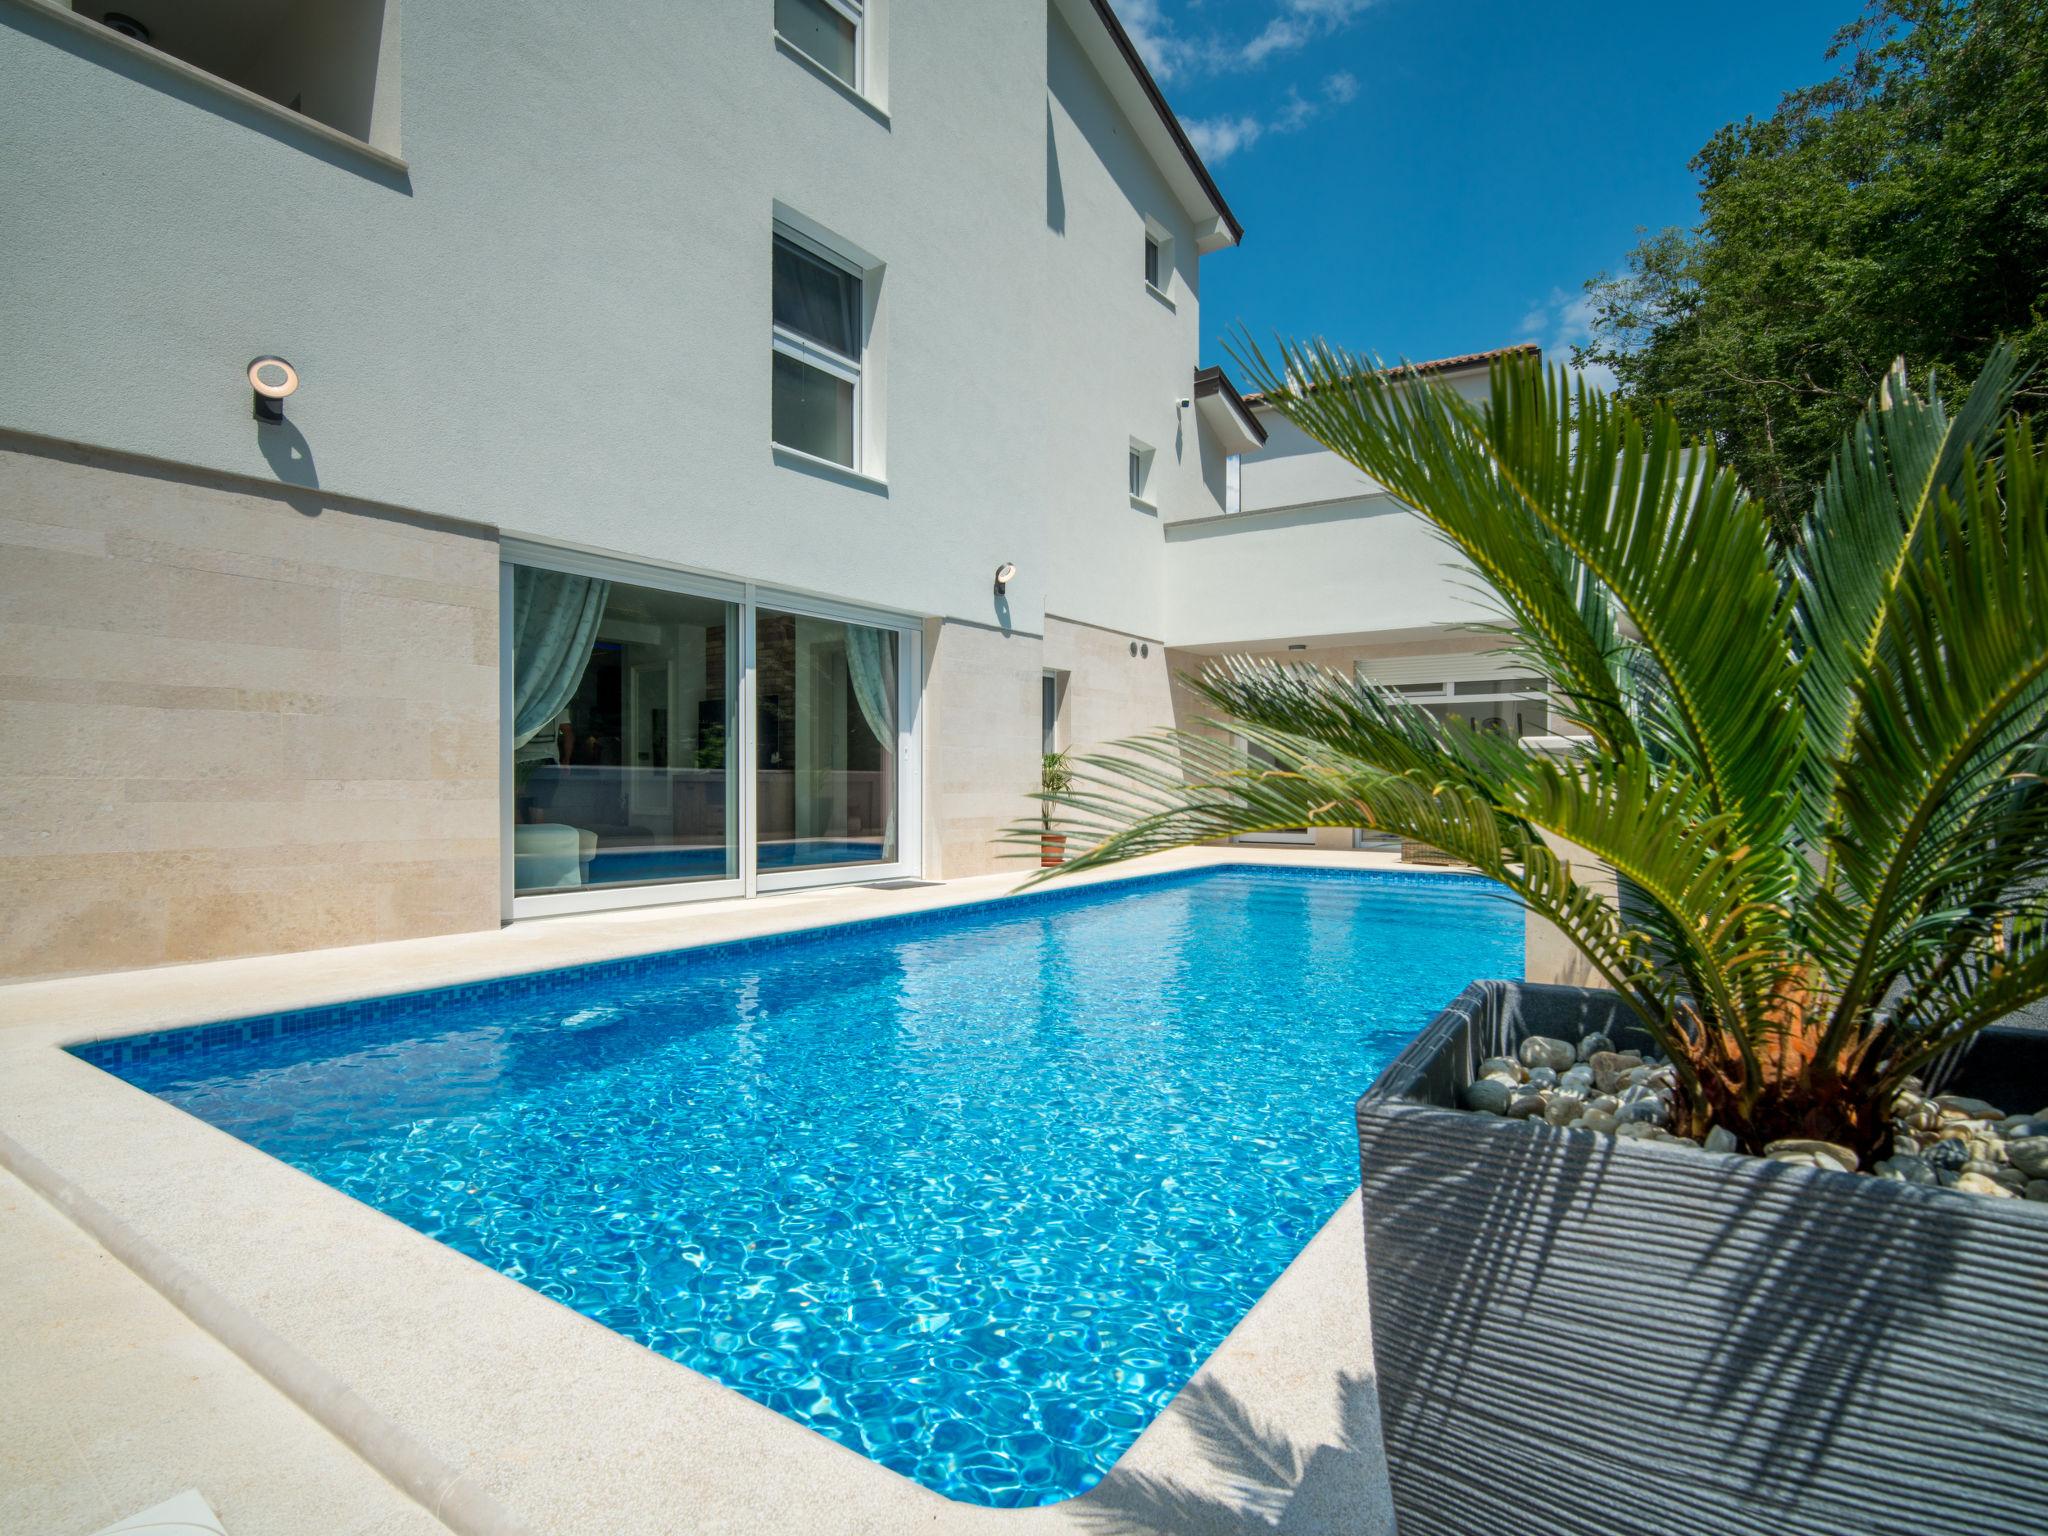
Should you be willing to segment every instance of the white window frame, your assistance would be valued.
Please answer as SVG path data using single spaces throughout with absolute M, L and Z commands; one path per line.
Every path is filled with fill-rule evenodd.
M 1146 216 L 1144 220 L 1144 235 L 1148 251 L 1157 249 L 1157 280 L 1140 274 L 1147 292 L 1173 309 L 1174 303 L 1171 294 L 1175 276 L 1174 257 L 1175 244 L 1172 234 L 1156 219 Z
M 1127 483 L 1135 474 L 1136 486 L 1129 491 L 1131 504 L 1149 511 L 1156 510 L 1156 496 L 1152 487 L 1152 478 L 1155 466 L 1155 453 L 1152 447 L 1133 437 L 1129 440 L 1127 459 Z
M 855 280 L 861 355 L 850 357 L 774 321 L 771 314 L 771 349 L 852 385 L 852 463 L 844 466 L 775 440 L 771 413 L 771 444 L 781 451 L 857 473 L 864 473 L 867 454 L 864 416 L 867 343 L 868 272 L 861 265 L 779 219 L 773 224 L 773 237 L 785 240 Z
M 819 0 L 850 23 L 854 29 L 853 45 L 854 79 L 846 81 L 827 65 L 777 30 L 776 37 L 787 48 L 833 79 L 839 81 L 857 94 L 866 96 L 869 71 L 867 59 L 870 30 L 865 0 Z
M 696 902 L 802 888 L 921 877 L 923 868 L 922 620 L 916 617 L 696 571 L 508 536 L 501 541 L 499 637 L 501 916 L 507 922 L 568 913 Z M 509 733 L 515 683 L 513 569 L 521 564 L 724 601 L 735 608 L 737 632 L 727 643 L 740 657 L 727 748 L 737 768 L 731 787 L 738 874 L 732 877 L 614 887 L 596 887 L 522 896 L 515 893 L 514 831 L 516 808 Z M 890 862 L 831 866 L 761 875 L 757 867 L 757 796 L 756 615 L 761 608 L 892 629 L 898 634 L 897 857 Z

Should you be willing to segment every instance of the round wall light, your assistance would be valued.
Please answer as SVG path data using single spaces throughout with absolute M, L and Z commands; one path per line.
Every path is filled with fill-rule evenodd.
M 1009 582 L 1015 579 L 1018 569 L 1013 563 L 1004 562 L 997 568 L 994 578 L 994 593 L 998 596 L 1004 595 Z
M 277 424 L 284 422 L 283 400 L 296 391 L 300 382 L 296 369 L 284 358 L 273 356 L 259 356 L 248 364 L 246 373 L 254 394 L 254 414 L 258 422 Z

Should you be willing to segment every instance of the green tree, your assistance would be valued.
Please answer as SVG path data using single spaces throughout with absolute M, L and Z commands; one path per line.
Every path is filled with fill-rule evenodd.
M 1782 1136 L 1824 1136 L 1872 1160 L 1889 1149 L 1891 1108 L 1907 1076 L 2048 989 L 2048 453 L 2027 420 L 2011 413 L 2013 360 L 2000 348 L 1955 410 L 1895 372 L 1843 441 L 1792 545 L 1775 549 L 1732 474 L 1660 404 L 1638 410 L 1520 356 L 1496 364 L 1485 404 L 1319 345 L 1246 359 L 1250 378 L 1294 425 L 1377 480 L 1434 525 L 1498 599 L 1508 648 L 1547 679 L 1585 741 L 1559 756 L 1430 713 L 1395 691 L 1321 669 L 1229 658 L 1196 687 L 1277 769 L 1200 734 L 1168 733 L 1079 758 L 1069 789 L 1045 796 L 1052 826 L 1081 850 L 1069 871 L 1229 835 L 1303 825 L 1379 828 L 1450 852 L 1500 881 L 1572 940 L 1678 1066 L 1681 1130 L 1723 1126 L 1753 1151 Z M 1589 850 L 1620 877 L 1619 900 L 1579 879 L 1554 842 Z M 1013 841 L 1035 849 L 1045 831 L 1036 820 L 1012 830 Z
M 1710 438 L 1770 518 L 1779 538 L 1791 537 L 1845 431 L 1899 356 L 1915 359 L 1914 383 L 1924 390 L 1930 369 L 1969 378 L 2001 337 L 2011 341 L 2023 365 L 2048 361 L 2048 0 L 1874 0 L 1864 16 L 1835 39 L 1833 78 L 1787 96 L 1772 117 L 1725 126 L 1691 162 L 1700 182 L 1701 224 L 1646 237 L 1629 256 L 1625 273 L 1593 279 L 1594 339 L 1574 359 L 1610 365 L 1625 396 L 1666 400 L 1683 426 Z

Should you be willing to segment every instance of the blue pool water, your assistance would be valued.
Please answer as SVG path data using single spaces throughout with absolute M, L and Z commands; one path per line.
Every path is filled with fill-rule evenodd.
M 1470 979 L 1522 973 L 1522 911 L 1478 878 L 1223 868 L 979 906 L 78 1047 L 80 1055 L 372 1206 L 946 1495 L 984 1505 L 1046 1504 L 1090 1487 L 1163 1407 L 1357 1184 L 1352 1102 L 1416 1029 Z

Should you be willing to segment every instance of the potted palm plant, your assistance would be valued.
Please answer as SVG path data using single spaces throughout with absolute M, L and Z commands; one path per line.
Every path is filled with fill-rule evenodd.
M 1056 869 L 1065 863 L 1066 834 L 1053 829 L 1053 810 L 1058 801 L 1072 786 L 1072 775 L 1067 752 L 1059 751 L 1043 755 L 1041 766 L 1041 821 L 1038 843 L 1041 868 Z
M 1896 368 L 1841 448 L 1795 542 L 1779 547 L 1731 474 L 1662 407 L 1635 408 L 1521 357 L 1496 364 L 1484 402 L 1317 344 L 1240 358 L 1278 412 L 1389 489 L 1437 529 L 1499 601 L 1501 646 L 1548 679 L 1577 747 L 1550 753 L 1433 717 L 1394 692 L 1318 670 L 1228 658 L 1193 683 L 1235 733 L 1280 763 L 1264 768 L 1207 737 L 1168 733 L 1080 758 L 1056 819 L 1080 849 L 1066 871 L 1217 837 L 1298 824 L 1377 827 L 1476 865 L 1568 937 L 1607 985 L 1597 990 L 1478 981 L 1391 1065 L 1358 1106 L 1372 1327 L 1390 1472 L 1402 1533 L 1475 1530 L 1828 1532 L 2032 1529 L 2048 1524 L 2048 1181 L 2048 1142 L 2026 1114 L 2048 1098 L 2048 1038 L 2000 1022 L 2048 992 L 2048 461 L 2031 423 L 2011 413 L 2016 371 L 2001 350 L 1954 408 Z M 1533 1110 L 1533 1080 L 1600 1051 L 1634 1078 L 1635 1138 L 1604 1112 Z M 1519 1099 L 1526 1119 L 1466 1107 Z

